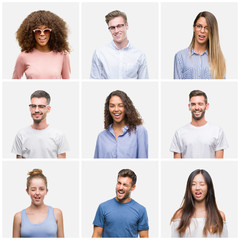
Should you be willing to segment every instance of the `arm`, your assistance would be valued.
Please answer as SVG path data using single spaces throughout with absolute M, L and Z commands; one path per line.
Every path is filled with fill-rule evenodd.
M 24 53 L 20 53 L 20 54 L 17 59 L 16 62 L 13 74 L 12 79 L 21 79 L 21 78 L 26 70 L 26 68 L 24 62 L 23 56 L 22 54 Z
M 149 231 L 147 230 L 142 230 L 144 231 L 139 231 L 139 234 L 140 238 L 148 238 L 149 237 L 148 234 Z
M 66 52 L 62 53 L 64 54 L 63 61 L 62 71 L 61 76 L 62 74 L 62 79 L 70 79 L 71 68 L 70 65 L 70 58 L 68 53 Z
M 57 157 L 58 158 L 66 158 L 66 153 L 60 153 L 62 154 L 58 154 Z
M 94 225 L 94 229 L 93 233 L 92 238 L 101 238 L 103 230 L 103 229 L 104 228 L 100 227 Z
M 146 59 L 145 54 L 143 54 L 140 66 L 138 72 L 138 79 L 149 79 L 148 72 L 147 63 Z
M 182 158 L 182 154 L 180 153 L 174 152 L 174 158 Z
M 16 158 L 24 158 L 20 155 L 16 155 Z
M 174 61 L 174 79 L 183 79 L 182 70 L 182 58 L 181 60 L 178 52 L 175 56 Z
M 137 130 L 138 131 L 137 134 L 137 149 L 138 153 L 137 158 L 148 158 L 148 136 L 147 131 L 144 127 L 140 125 Z
M 54 208 L 54 214 L 56 219 L 57 225 L 57 237 L 60 238 L 64 238 L 64 233 L 63 218 L 62 211 L 60 209 Z
M 223 158 L 224 154 L 224 150 L 223 149 L 221 150 L 215 151 L 215 158 Z
M 95 51 L 92 58 L 92 64 L 91 68 L 90 77 L 92 79 L 100 79 L 105 78 L 101 76 L 102 71 L 101 62 L 100 62 L 96 53 L 96 51 Z
M 13 238 L 17 238 L 21 237 L 21 236 L 20 232 L 21 234 L 20 228 L 21 230 L 21 212 L 19 212 L 15 214 L 13 222 L 13 232 L 12 236 Z

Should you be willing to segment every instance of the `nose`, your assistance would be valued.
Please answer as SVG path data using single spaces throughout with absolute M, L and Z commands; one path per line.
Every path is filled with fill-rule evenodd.
M 114 111 L 118 111 L 119 109 L 119 107 L 117 106 L 115 106 Z
M 203 32 L 205 32 L 205 28 L 203 26 L 200 31 Z
M 40 35 L 44 35 L 44 31 L 42 29 Z

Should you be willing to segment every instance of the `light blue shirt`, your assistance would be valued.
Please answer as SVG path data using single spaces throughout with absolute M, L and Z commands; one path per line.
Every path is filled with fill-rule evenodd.
M 109 238 L 116 238 L 114 237 L 123 238 L 138 238 L 138 231 L 145 231 L 149 229 L 147 213 L 145 207 L 144 207 L 132 199 L 129 202 L 125 203 L 118 202 L 115 198 L 112 199 L 100 204 L 96 213 L 95 219 L 94 219 L 93 223 L 95 226 L 102 227 L 103 229 L 102 237 Z
M 177 53 L 176 53 L 174 61 L 174 79 L 212 79 L 211 75 L 210 68 L 208 60 L 208 54 L 207 50 L 202 54 L 201 55 L 197 53 L 192 49 L 190 53 L 189 48 L 185 48 L 187 49 L 182 50 Z
M 148 158 L 148 137 L 147 130 L 141 125 L 136 126 L 136 132 L 132 130 L 130 136 L 126 125 L 123 129 L 123 133 L 116 138 L 111 124 L 107 129 L 101 132 L 98 136 L 95 151 L 94 158 Z
M 95 79 L 148 79 L 148 72 L 146 58 L 144 53 L 133 46 L 129 43 L 125 48 L 121 49 L 118 48 L 113 41 L 108 44 L 96 50 L 93 55 L 92 61 L 92 65 L 91 69 L 90 78 Z

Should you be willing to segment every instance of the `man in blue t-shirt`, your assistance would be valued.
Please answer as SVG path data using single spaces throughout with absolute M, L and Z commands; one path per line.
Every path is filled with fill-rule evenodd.
M 138 236 L 147 238 L 149 229 L 147 213 L 145 207 L 139 204 L 130 197 L 131 191 L 135 190 L 136 184 L 137 176 L 132 170 L 128 169 L 122 169 L 118 174 L 116 189 L 116 197 L 100 204 L 97 210 L 95 218 L 93 222 L 94 226 L 94 231 L 92 237 L 106 237 L 110 238 L 117 237 L 124 238 L 135 237 L 137 238 Z

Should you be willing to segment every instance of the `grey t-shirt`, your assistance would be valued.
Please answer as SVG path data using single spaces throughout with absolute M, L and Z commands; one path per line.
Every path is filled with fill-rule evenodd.
M 42 130 L 38 130 L 34 129 L 30 126 L 28 126 L 17 133 L 12 149 L 12 153 L 15 153 L 16 155 L 20 155 L 25 158 L 57 158 L 58 154 L 64 153 L 69 150 L 68 143 L 64 134 L 60 131 L 55 129 L 50 126 Z
M 225 135 L 222 129 L 215 125 L 208 123 L 200 127 L 196 127 L 189 123 L 183 127 L 177 130 L 173 138 L 170 149 L 171 152 L 181 153 L 183 158 L 215 158 L 215 152 L 219 150 L 226 149 L 228 145 Z

